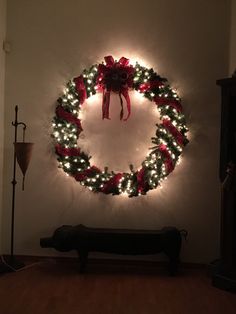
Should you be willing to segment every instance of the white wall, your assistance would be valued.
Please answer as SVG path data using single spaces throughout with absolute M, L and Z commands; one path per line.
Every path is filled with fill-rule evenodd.
M 4 0 L 0 0 L 0 253 L 1 255 L 2 247 L 2 205 L 3 175 L 3 157 L 4 135 L 4 90 L 5 70 L 5 53 L 3 50 L 3 42 L 5 38 L 6 24 L 6 1 Z
M 229 71 L 230 77 L 236 69 L 236 0 L 231 0 L 231 16 L 230 35 L 230 58 L 229 67 Z
M 39 249 L 39 238 L 50 234 L 57 227 L 63 224 L 76 224 L 81 223 L 91 226 L 131 228 L 160 228 L 166 225 L 172 225 L 189 230 L 189 241 L 183 245 L 182 259 L 186 261 L 199 262 L 208 262 L 217 257 L 219 250 L 219 191 L 218 168 L 220 110 L 220 92 L 215 83 L 216 79 L 226 77 L 228 69 L 229 2 L 220 0 L 198 1 L 181 0 L 177 1 L 155 0 L 140 1 L 134 0 L 121 0 L 115 6 L 108 0 L 94 1 L 56 0 L 58 1 L 10 0 L 9 4 L 7 26 L 7 36 L 12 44 L 12 52 L 7 58 L 5 127 L 4 208 L 4 248 L 6 252 L 9 247 L 9 229 L 11 190 L 10 182 L 11 172 L 13 131 L 10 126 L 14 113 L 14 104 L 20 104 L 20 118 L 28 124 L 28 139 L 35 142 L 35 150 L 26 181 L 26 192 L 21 192 L 19 183 L 17 189 L 16 228 L 16 253 L 35 255 L 58 254 L 54 251 Z M 191 131 L 191 141 L 184 152 L 183 161 L 166 182 L 162 190 L 156 190 L 143 197 L 129 199 L 98 194 L 94 195 L 57 169 L 57 164 L 50 135 L 50 126 L 55 107 L 55 101 L 62 92 L 64 84 L 71 78 L 81 73 L 82 69 L 100 61 L 107 54 L 143 59 L 147 64 L 169 79 L 172 86 L 177 87 L 182 98 L 189 127 Z M 130 136 L 123 135 L 124 143 L 122 150 L 127 152 L 127 156 L 121 158 L 122 167 L 131 162 L 136 148 L 141 152 L 149 148 L 150 132 L 154 131 L 153 118 L 150 109 L 140 106 L 140 112 L 134 115 L 124 128 L 119 127 L 115 116 L 109 126 L 117 141 L 116 127 Z M 94 109 L 86 112 L 87 130 L 85 141 L 97 162 L 103 164 L 100 155 L 107 156 L 107 162 L 112 162 L 110 146 L 111 138 L 107 136 L 105 149 L 99 142 L 94 150 L 92 127 L 94 121 L 98 130 L 101 125 L 98 104 L 94 105 Z M 144 134 L 142 138 L 130 133 L 132 126 L 137 127 L 137 134 Z M 144 116 L 143 122 L 139 120 L 140 116 Z M 116 148 L 117 154 L 122 149 Z M 128 144 L 132 146 L 127 151 Z M 99 151 L 103 147 L 105 152 Z

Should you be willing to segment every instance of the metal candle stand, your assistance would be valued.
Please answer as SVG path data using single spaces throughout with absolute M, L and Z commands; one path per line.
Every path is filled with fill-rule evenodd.
M 11 123 L 15 127 L 14 138 L 14 152 L 13 169 L 12 190 L 12 205 L 11 228 L 11 251 L 9 256 L 2 258 L 2 265 L 0 265 L 0 272 L 16 271 L 24 267 L 24 263 L 16 259 L 14 255 L 14 232 L 15 210 L 15 190 L 17 182 L 16 179 L 16 163 L 17 161 L 23 174 L 22 190 L 24 190 L 24 182 L 25 176 L 30 160 L 32 152 L 33 143 L 26 143 L 25 138 L 26 124 L 22 122 L 18 122 L 18 106 L 15 106 L 15 121 Z M 17 142 L 18 130 L 18 126 L 23 126 L 23 142 Z

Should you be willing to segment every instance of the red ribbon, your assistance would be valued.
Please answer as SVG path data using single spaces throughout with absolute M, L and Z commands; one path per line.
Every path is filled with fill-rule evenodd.
M 55 149 L 56 147 L 56 152 L 58 155 L 65 156 L 79 156 L 80 154 L 80 149 L 78 148 L 66 148 L 60 145 L 61 144 L 56 144 Z
M 146 91 L 151 90 L 156 88 L 160 88 L 158 87 L 163 86 L 163 82 L 159 80 L 153 80 L 148 82 L 141 84 L 140 83 L 139 90 L 141 93 L 145 93 Z
M 123 175 L 122 173 L 118 173 L 114 175 L 109 181 L 105 183 L 103 187 L 101 189 L 102 192 L 106 194 L 107 194 L 111 193 L 114 189 L 115 188 L 117 187 Z
M 182 106 L 178 100 L 172 98 L 160 97 L 158 96 L 154 98 L 155 103 L 158 105 L 168 105 L 174 108 L 179 112 L 182 112 Z
M 129 60 L 124 57 L 120 58 L 119 61 L 115 61 L 112 56 L 107 56 L 104 58 L 106 64 L 99 64 L 98 68 L 97 85 L 98 90 L 102 90 L 103 92 L 102 114 L 102 118 L 110 119 L 109 115 L 110 99 L 110 93 L 114 92 L 119 94 L 121 105 L 120 119 L 126 121 L 129 117 L 131 113 L 131 104 L 128 92 L 128 89 L 132 87 L 133 83 L 133 75 L 135 71 L 133 67 L 129 65 Z M 128 115 L 124 120 L 123 117 L 123 104 L 122 95 L 126 100 Z
M 83 80 L 83 76 L 82 75 L 78 76 L 80 77 L 74 78 L 74 82 L 76 87 L 76 90 L 79 96 L 80 104 L 84 104 L 83 103 L 87 97 L 87 94 L 85 85 Z
M 76 124 L 78 132 L 78 134 L 83 130 L 81 125 L 81 121 L 71 113 L 66 111 L 62 106 L 58 106 L 56 109 L 56 113 L 58 117 L 63 119 L 74 124 Z
M 166 119 L 163 119 L 162 125 L 174 136 L 176 140 L 179 145 L 183 145 L 184 138 L 183 134 L 179 132 L 177 128 L 172 124 L 170 120 Z
M 109 117 L 109 113 L 110 97 L 110 91 L 104 90 L 103 91 L 103 96 L 102 111 L 102 118 L 110 119 Z
M 166 169 L 168 173 L 172 172 L 174 168 L 174 165 L 169 152 L 168 151 L 166 145 L 162 144 L 160 145 L 159 146 L 159 151 L 161 152 L 165 159 L 165 161 L 164 161 Z
M 138 193 L 142 193 L 146 191 L 144 190 L 146 190 L 148 186 L 147 187 L 147 182 L 145 182 L 145 170 L 146 169 L 142 168 L 137 172 L 137 178 L 138 186 L 137 190 L 138 188 Z
M 120 120 L 122 120 L 127 121 L 131 113 L 131 103 L 130 98 L 128 93 L 128 89 L 124 89 L 124 90 L 120 92 L 119 97 L 120 95 L 121 107 L 122 107 L 120 115 Z M 123 103 L 121 95 L 123 95 L 126 101 L 128 114 L 126 118 L 124 120 L 123 117 Z
M 89 177 L 93 177 L 96 173 L 101 173 L 101 170 L 95 166 L 93 166 L 89 168 L 84 170 L 84 171 L 76 173 L 74 176 L 74 178 L 78 181 L 83 181 L 87 178 Z

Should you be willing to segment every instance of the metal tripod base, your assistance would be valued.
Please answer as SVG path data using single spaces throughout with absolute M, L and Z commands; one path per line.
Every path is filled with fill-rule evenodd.
M 20 269 L 25 267 L 25 264 L 17 259 L 13 256 L 6 256 L 2 258 L 2 262 L 0 266 L 0 273 L 3 272 L 12 272 L 20 270 Z
M 1 261 L 0 264 L 0 274 L 7 273 L 7 272 L 11 272 L 10 268 L 4 263 Z

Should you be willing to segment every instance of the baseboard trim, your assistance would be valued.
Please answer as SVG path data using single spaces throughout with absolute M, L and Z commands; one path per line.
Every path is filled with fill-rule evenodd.
M 164 268 L 168 265 L 168 261 L 156 261 L 127 259 L 109 258 L 95 258 L 91 257 L 93 258 L 89 258 L 89 262 L 88 265 L 105 265 L 130 266 L 135 267 L 133 266 L 142 267 L 157 267 Z M 17 259 L 22 260 L 26 264 L 46 261 L 51 260 L 64 263 L 67 262 L 78 263 L 78 258 L 69 256 L 68 257 L 64 256 L 44 256 L 24 255 L 16 255 Z M 207 270 L 208 266 L 207 264 L 199 263 L 184 262 L 180 262 L 179 268 L 186 269 L 203 269 Z

